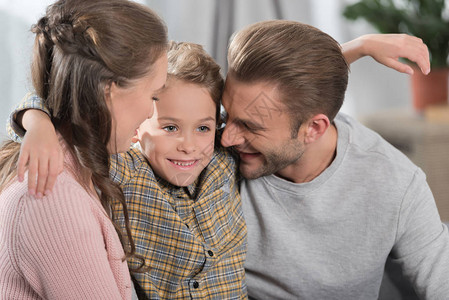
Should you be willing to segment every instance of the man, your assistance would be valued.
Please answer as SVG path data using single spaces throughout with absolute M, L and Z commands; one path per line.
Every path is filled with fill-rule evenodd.
M 336 41 L 326 34 L 310 26 L 290 21 L 268 21 L 252 25 L 238 33 L 231 42 L 228 55 L 229 70 L 223 97 L 223 104 L 228 114 L 227 123 L 222 139 L 222 145 L 235 148 L 240 158 L 240 171 L 246 179 L 241 184 L 244 213 L 248 228 L 248 250 L 246 266 L 249 298 L 280 299 L 377 299 L 387 258 L 401 265 L 404 276 L 422 299 L 447 299 L 449 292 L 449 237 L 447 227 L 441 223 L 435 203 L 422 171 L 378 135 L 347 116 L 338 113 L 343 102 L 348 76 L 348 66 Z

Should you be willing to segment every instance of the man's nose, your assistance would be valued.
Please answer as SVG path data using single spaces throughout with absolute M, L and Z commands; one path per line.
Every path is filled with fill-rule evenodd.
M 226 125 L 221 138 L 221 144 L 225 147 L 229 147 L 243 144 L 244 142 L 244 138 L 240 129 L 235 124 L 231 123 Z

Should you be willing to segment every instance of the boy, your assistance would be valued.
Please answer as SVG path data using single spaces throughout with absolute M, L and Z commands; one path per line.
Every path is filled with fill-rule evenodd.
M 223 149 L 215 146 L 215 134 L 219 119 L 220 100 L 224 81 L 220 73 L 220 68 L 208 54 L 199 45 L 186 43 L 172 43 L 168 52 L 168 77 L 166 86 L 158 95 L 160 101 L 156 101 L 154 116 L 142 123 L 134 140 L 139 141 L 142 149 L 132 148 L 128 152 L 111 156 L 110 175 L 122 187 L 127 203 L 132 234 L 136 245 L 136 252 L 145 258 L 147 272 L 133 274 L 138 297 L 154 299 L 208 298 L 223 299 L 238 299 L 247 297 L 243 266 L 246 250 L 246 230 L 236 178 L 236 161 Z M 113 217 L 122 227 L 125 218 L 119 204 L 113 206 Z M 129 262 L 129 267 L 138 267 L 141 262 L 132 258 Z

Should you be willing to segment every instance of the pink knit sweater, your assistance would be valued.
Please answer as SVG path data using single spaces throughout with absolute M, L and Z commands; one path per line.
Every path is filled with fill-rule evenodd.
M 87 193 L 68 171 L 64 171 L 58 178 L 52 193 L 40 200 L 27 195 L 27 179 L 23 183 L 15 182 L 0 194 L 0 299 L 131 299 L 131 283 L 126 261 L 122 262 L 124 253 L 115 229 L 98 200 Z

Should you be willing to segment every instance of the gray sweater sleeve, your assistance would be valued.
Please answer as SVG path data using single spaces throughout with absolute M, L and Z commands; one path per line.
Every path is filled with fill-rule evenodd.
M 432 193 L 426 182 L 424 173 L 418 168 L 402 201 L 399 217 L 396 240 L 392 253 L 393 260 L 395 260 L 402 266 L 404 274 L 414 286 L 416 292 L 421 299 L 438 300 L 448 299 L 449 295 L 449 235 L 447 226 L 441 223 L 437 208 Z

